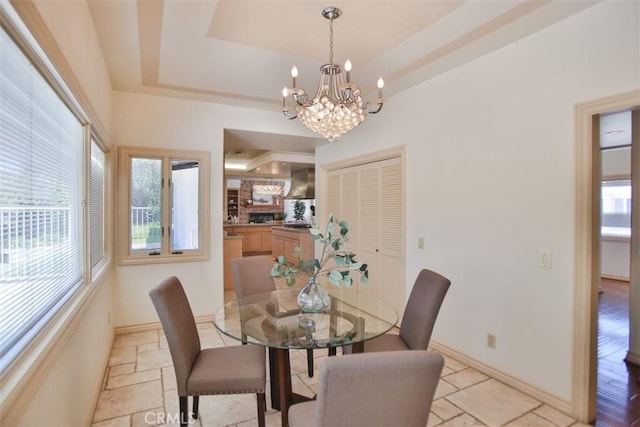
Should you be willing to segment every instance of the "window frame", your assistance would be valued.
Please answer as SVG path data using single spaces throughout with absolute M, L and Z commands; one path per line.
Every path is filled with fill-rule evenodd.
M 107 209 L 110 193 L 110 182 L 111 176 L 110 172 L 111 160 L 110 151 L 107 145 L 103 143 L 101 138 L 91 129 L 91 126 L 87 126 L 88 136 L 85 141 L 87 145 L 85 152 L 85 159 L 86 165 L 85 169 L 86 195 L 85 211 L 86 218 L 85 225 L 86 229 L 85 234 L 86 238 L 85 244 L 88 249 L 85 268 L 88 273 L 86 278 L 90 282 L 99 277 L 104 268 L 110 264 L 111 258 L 111 247 L 108 230 L 110 230 L 109 215 Z M 104 158 L 102 182 L 102 256 L 97 262 L 93 263 L 91 259 L 92 245 L 92 232 L 93 228 L 92 219 L 93 215 L 92 208 L 93 193 L 91 169 L 93 164 L 92 161 L 92 150 L 94 144 L 103 154 Z
M 80 215 L 76 231 L 80 237 L 81 276 L 76 286 L 54 305 L 30 332 L 25 347 L 15 350 L 11 362 L 0 371 L 0 382 L 6 386 L 0 408 L 2 421 L 16 420 L 32 394 L 22 392 L 36 389 L 42 380 L 44 373 L 62 350 L 89 306 L 89 302 L 106 281 L 112 260 L 109 214 L 106 209 L 112 199 L 112 187 L 109 183 L 112 167 L 111 146 L 108 135 L 73 75 L 59 73 L 58 66 L 65 63 L 61 52 L 55 49 L 48 49 L 46 54 L 40 44 L 44 39 L 46 47 L 47 33 L 39 27 L 27 27 L 20 16 L 29 10 L 21 3 L 0 2 L 0 26 L 19 48 L 34 68 L 58 96 L 61 101 L 72 113 L 83 127 L 82 155 L 82 168 L 84 172 L 79 178 L 83 180 L 76 196 L 80 201 Z M 89 208 L 86 202 L 89 196 L 88 165 L 85 157 L 91 142 L 90 134 L 94 136 L 105 156 L 105 188 L 103 212 L 105 221 L 103 225 L 105 234 L 103 259 L 92 270 L 87 268 L 90 263 L 87 249 Z M 69 71 L 63 66 L 62 71 Z
M 210 199 L 209 195 L 210 181 L 210 152 L 201 151 L 164 149 L 141 147 L 121 146 L 118 150 L 118 218 L 117 235 L 118 261 L 119 265 L 131 265 L 207 261 L 210 257 Z M 131 179 L 131 158 L 156 158 L 162 160 L 162 178 L 170 172 L 169 162 L 176 159 L 195 160 L 199 162 L 198 192 L 198 236 L 199 248 L 193 250 L 171 251 L 167 244 L 169 237 L 164 237 L 161 244 L 160 253 L 150 256 L 151 250 L 145 251 L 132 251 L 130 247 L 131 235 L 130 207 Z M 162 227 L 168 227 L 171 222 L 170 213 L 170 206 L 169 187 L 165 185 L 162 189 L 161 208 Z

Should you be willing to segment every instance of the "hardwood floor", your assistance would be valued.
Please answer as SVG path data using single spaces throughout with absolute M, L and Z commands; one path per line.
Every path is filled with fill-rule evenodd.
M 598 334 L 598 367 L 597 390 L 597 416 L 596 427 L 640 426 L 639 371 L 639 366 L 627 365 L 624 361 L 628 347 L 629 328 L 628 324 L 629 314 L 628 306 L 629 296 L 629 287 L 628 282 L 602 279 L 602 292 L 599 299 Z

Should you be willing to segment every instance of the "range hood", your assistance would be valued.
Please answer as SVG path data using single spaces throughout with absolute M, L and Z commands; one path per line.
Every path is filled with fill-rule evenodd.
M 307 168 L 305 169 L 299 169 L 291 172 L 291 185 L 289 193 L 285 197 L 285 199 L 315 199 L 315 168 Z

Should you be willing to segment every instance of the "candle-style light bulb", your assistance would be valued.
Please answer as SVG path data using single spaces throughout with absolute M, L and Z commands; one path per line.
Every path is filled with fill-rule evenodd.
M 293 88 L 297 87 L 296 84 L 296 79 L 298 76 L 298 70 L 296 66 L 294 64 L 291 70 L 291 74 L 293 81 Z
M 282 94 L 283 98 L 282 103 L 283 109 L 286 108 L 286 98 L 288 95 L 288 90 L 286 86 L 285 86 L 282 91 Z
M 378 92 L 378 97 L 381 98 L 382 98 L 382 89 L 384 86 L 384 80 L 380 77 L 377 82 Z
M 352 68 L 352 64 L 350 60 L 351 59 L 347 59 L 344 66 L 345 67 L 346 75 L 346 81 L 349 82 L 350 82 L 350 72 Z

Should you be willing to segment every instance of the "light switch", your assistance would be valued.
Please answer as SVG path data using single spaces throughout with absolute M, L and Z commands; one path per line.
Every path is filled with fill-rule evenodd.
M 418 245 L 419 249 L 424 249 L 424 239 L 423 237 L 419 237 L 418 240 Z
M 541 267 L 550 269 L 552 266 L 552 254 L 551 250 L 542 249 L 539 253 L 539 259 L 538 266 Z

